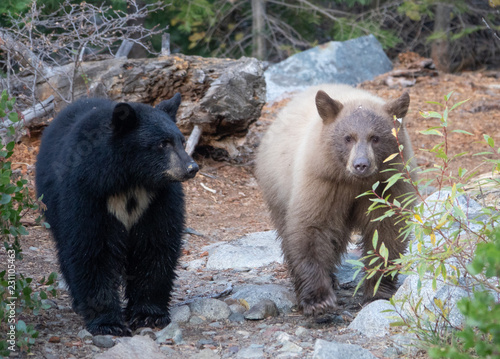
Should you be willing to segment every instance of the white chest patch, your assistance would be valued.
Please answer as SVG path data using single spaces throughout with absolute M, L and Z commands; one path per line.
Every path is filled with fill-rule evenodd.
M 118 195 L 110 196 L 107 201 L 107 205 L 108 211 L 116 217 L 125 227 L 129 231 L 137 222 L 149 206 L 153 197 L 152 194 L 148 193 L 143 187 L 136 187 Z

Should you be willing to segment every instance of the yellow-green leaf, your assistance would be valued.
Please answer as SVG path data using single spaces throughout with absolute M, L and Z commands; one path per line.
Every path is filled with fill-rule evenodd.
M 400 154 L 398 153 L 393 153 L 384 160 L 383 163 L 385 163 L 392 160 L 393 159 Z

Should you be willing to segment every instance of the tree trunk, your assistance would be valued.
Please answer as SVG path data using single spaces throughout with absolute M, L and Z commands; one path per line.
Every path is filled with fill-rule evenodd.
M 448 36 L 450 24 L 451 6 L 446 3 L 437 3 L 435 11 L 434 34 L 437 38 L 432 42 L 431 49 L 431 57 L 437 69 L 446 73 L 450 72 L 450 60 Z
M 134 43 L 131 50 L 128 54 L 128 58 L 146 58 L 148 55 L 148 51 L 143 47 L 138 44 Z M 132 20 L 128 21 L 127 26 L 135 26 L 144 27 L 145 18 L 139 18 L 141 19 Z M 136 8 L 127 1 L 127 13 L 132 14 L 136 12 Z M 143 8 L 147 3 L 143 0 L 136 0 L 137 8 Z M 140 34 L 132 34 L 132 38 L 138 38 Z
M 266 11 L 265 7 L 266 0 L 252 0 L 251 4 L 252 6 L 252 15 L 253 49 L 252 56 L 260 60 L 264 60 L 266 55 L 265 27 L 265 21 Z

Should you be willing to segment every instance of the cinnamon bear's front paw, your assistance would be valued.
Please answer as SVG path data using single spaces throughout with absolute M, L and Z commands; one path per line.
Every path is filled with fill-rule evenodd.
M 337 299 L 334 293 L 332 288 L 323 288 L 302 296 L 299 299 L 299 304 L 303 311 L 304 315 L 309 316 L 315 315 L 314 316 L 323 314 L 329 311 L 337 310 Z

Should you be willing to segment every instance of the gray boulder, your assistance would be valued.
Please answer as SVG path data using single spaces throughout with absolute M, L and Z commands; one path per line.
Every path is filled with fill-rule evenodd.
M 234 294 L 230 297 L 235 300 L 244 299 L 249 305 L 251 307 L 264 300 L 271 300 L 276 304 L 280 312 L 286 313 L 290 312 L 292 307 L 297 304 L 295 293 L 290 289 L 286 287 L 274 284 L 269 284 L 265 285 L 252 285 L 236 288 Z
M 152 359 L 165 359 L 166 357 L 160 350 L 158 345 L 148 336 L 135 336 L 133 337 L 124 337 L 118 339 L 118 344 L 109 350 L 101 354 L 96 355 L 94 359 L 121 359 L 125 358 L 132 359 L 141 359 L 145 358 Z
M 463 281 L 460 282 L 461 286 L 457 286 L 446 284 L 439 280 L 436 283 L 436 289 L 432 289 L 432 277 L 428 276 L 424 276 L 419 294 L 417 290 L 418 280 L 418 275 L 409 275 L 393 297 L 403 316 L 415 316 L 414 309 L 418 301 L 422 300 L 418 311 L 419 316 L 427 316 L 427 313 L 431 313 L 439 318 L 444 315 L 438 304 L 438 300 L 442 303 L 442 307 L 446 313 L 447 321 L 441 319 L 441 323 L 446 326 L 451 326 L 457 328 L 462 327 L 465 323 L 465 319 L 458 309 L 457 304 L 459 300 L 470 295 L 471 291 L 467 284 Z
M 156 342 L 160 344 L 164 343 L 168 340 L 171 339 L 175 344 L 179 344 L 183 343 L 182 331 L 176 322 L 171 322 L 171 323 L 160 331 L 156 333 Z
M 358 345 L 345 344 L 341 343 L 333 342 L 329 342 L 321 339 L 317 339 L 315 343 L 313 357 L 313 359 L 377 359 L 371 352 L 365 349 Z
M 226 319 L 231 315 L 231 311 L 228 305 L 222 301 L 216 299 L 210 298 L 202 298 L 196 300 L 188 306 L 190 307 L 191 313 L 204 318 L 209 321 L 214 321 Z
M 255 268 L 265 266 L 275 262 L 282 263 L 283 259 L 281 251 L 280 244 L 275 231 L 260 232 L 252 233 L 228 243 L 223 243 L 216 246 L 212 246 L 208 249 L 209 253 L 206 269 L 213 270 L 219 270 L 241 268 Z
M 384 52 L 381 45 L 373 35 L 369 35 L 342 42 L 332 41 L 294 55 L 279 63 L 271 66 L 264 72 L 267 88 L 267 101 L 270 102 L 276 99 L 284 93 L 299 90 L 312 85 L 327 83 L 339 83 L 355 85 L 392 70 L 392 63 Z
M 349 326 L 348 329 L 355 330 L 370 338 L 375 337 L 381 337 L 389 334 L 390 323 L 393 321 L 390 317 L 398 316 L 396 313 L 382 312 L 386 310 L 394 310 L 394 307 L 386 300 L 376 300 L 365 307 L 358 313 L 356 317 Z

